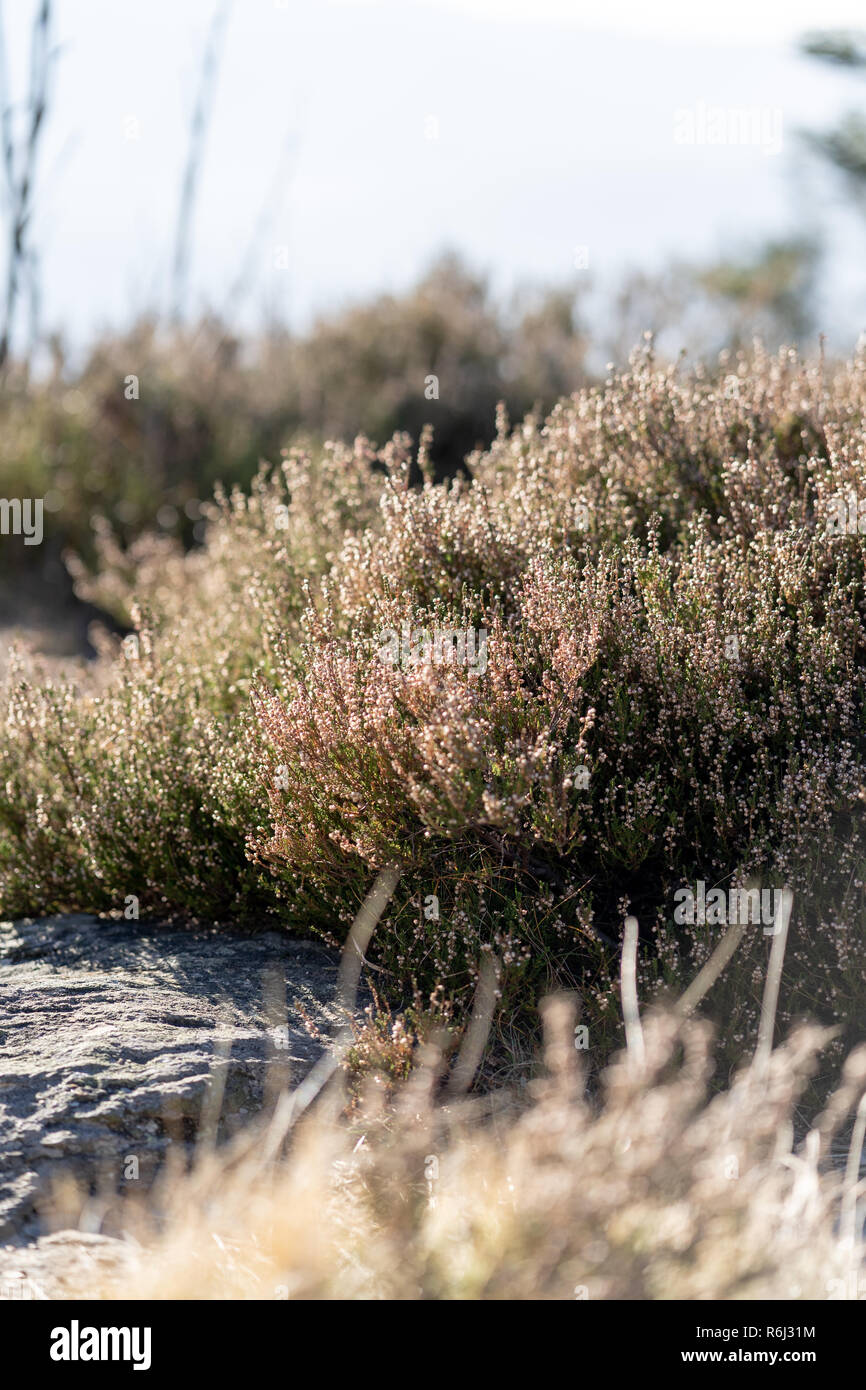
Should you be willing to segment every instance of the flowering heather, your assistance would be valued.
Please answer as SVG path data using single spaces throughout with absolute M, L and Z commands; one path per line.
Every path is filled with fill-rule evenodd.
M 380 989 L 395 1003 L 419 996 L 460 1009 L 487 954 L 499 960 L 503 1047 L 552 983 L 580 991 L 591 1062 L 600 1062 L 620 1028 L 613 987 L 623 913 L 639 917 L 641 993 L 663 995 L 702 964 L 720 935 L 712 921 L 676 921 L 676 893 L 685 887 L 795 891 L 781 1010 L 845 1026 L 862 1011 L 866 768 L 863 536 L 827 527 L 841 496 L 866 497 L 866 351 L 843 366 L 754 350 L 705 371 L 658 365 L 646 350 L 623 373 L 560 402 L 549 417 L 510 428 L 502 411 L 492 448 L 466 460 L 470 476 L 435 483 L 426 439 L 328 446 L 314 457 L 294 450 L 276 472 L 209 506 L 206 546 L 188 555 L 146 538 L 124 553 L 105 534 L 101 575 L 79 585 L 132 623 L 140 640 L 119 650 L 106 638 L 99 671 L 74 682 L 46 681 L 18 666 L 9 677 L 0 743 L 0 893 L 6 914 L 74 908 L 122 911 L 127 895 L 139 897 L 142 912 L 280 919 L 290 929 L 342 936 L 378 869 L 396 862 L 402 879 L 370 957 Z M 709 1000 L 734 1054 L 755 1028 L 770 935 L 748 926 L 736 961 Z M 461 660 L 382 661 L 383 635 L 408 629 L 486 634 L 484 673 Z

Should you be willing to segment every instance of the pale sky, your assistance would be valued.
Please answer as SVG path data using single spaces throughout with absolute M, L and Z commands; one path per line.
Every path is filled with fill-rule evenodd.
M 788 40 L 811 28 L 855 28 L 866 21 L 861 0 L 830 0 L 826 5 L 809 0 L 725 0 L 724 4 L 701 3 L 697 0 L 586 0 L 445 0 L 435 8 L 500 22 L 553 21 L 587 29 L 666 38 L 674 34 L 684 38 L 722 38 L 753 42 Z M 406 8 L 431 9 L 430 0 L 405 0 Z M 363 7 L 367 0 L 346 0 Z
M 381 290 L 404 288 L 445 247 L 460 249 L 503 293 L 526 280 L 555 284 L 574 276 L 575 246 L 586 246 L 593 279 L 611 284 L 625 267 L 654 267 L 668 258 L 735 254 L 763 238 L 822 227 L 831 233 L 833 284 L 825 327 L 851 335 L 866 324 L 861 225 L 842 205 L 833 182 L 799 157 L 801 127 L 826 127 L 849 106 L 866 110 L 866 79 L 803 59 L 793 41 L 805 30 L 856 23 L 862 8 L 846 0 L 728 0 L 721 6 L 675 0 L 571 0 L 235 0 L 230 14 L 196 212 L 189 306 L 225 308 L 244 265 L 251 275 L 239 308 L 244 325 L 272 312 L 301 327 L 316 313 Z M 58 0 L 59 74 L 40 171 L 33 233 L 43 261 L 43 324 L 63 327 L 77 341 L 167 299 L 174 228 L 191 111 L 214 0 Z M 779 151 L 754 145 L 684 146 L 673 139 L 676 111 L 757 109 L 780 124 Z M 12 75 L 21 91 L 32 0 L 7 0 L 4 10 Z

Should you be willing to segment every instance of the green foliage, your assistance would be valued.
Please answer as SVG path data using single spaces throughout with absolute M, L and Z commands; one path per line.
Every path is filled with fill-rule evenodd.
M 866 176 L 866 121 L 861 113 L 849 110 L 833 129 L 824 132 L 808 131 L 805 136 L 808 145 L 832 166 L 844 176 L 850 191 L 858 201 L 862 198 Z M 806 55 L 836 66 L 856 70 L 866 68 L 866 44 L 863 33 L 840 31 L 810 33 L 802 40 L 801 48 Z

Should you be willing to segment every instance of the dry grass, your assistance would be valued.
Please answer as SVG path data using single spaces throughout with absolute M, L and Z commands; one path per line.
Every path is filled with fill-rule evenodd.
M 546 1001 L 544 1071 L 521 1098 L 504 1090 L 472 1099 L 453 1095 L 468 1045 L 443 1086 L 443 1052 L 434 1039 L 418 1050 L 408 1079 L 393 1090 L 383 1076 L 369 1071 L 354 1105 L 346 1106 L 345 1073 L 336 1072 L 301 1119 L 291 1098 L 222 1152 L 204 1144 L 190 1172 L 169 1171 L 144 1204 L 124 1207 L 125 1232 L 138 1245 L 123 1279 L 94 1290 L 102 1298 L 183 1299 L 854 1299 L 865 1286 L 859 1161 L 865 1123 L 866 1047 L 849 1056 L 837 1089 L 800 1144 L 794 1141 L 793 1113 L 827 1035 L 824 1029 L 804 1024 L 774 1051 L 766 1046 L 782 964 L 780 947 L 766 981 L 764 1027 L 753 1057 L 722 1093 L 707 1094 L 713 1064 L 710 1026 L 691 1014 L 708 977 L 677 1008 L 639 1017 L 628 950 L 620 982 L 630 1045 L 604 1073 L 600 1094 L 590 1097 L 575 1040 L 573 999 L 554 995 Z M 845 1174 L 827 1164 L 833 1140 L 854 1108 L 858 1113 Z M 481 990 L 475 1014 L 488 1012 Z

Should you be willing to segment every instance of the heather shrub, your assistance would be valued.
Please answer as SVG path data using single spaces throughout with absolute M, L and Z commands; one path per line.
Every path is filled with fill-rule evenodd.
M 792 882 L 798 894 L 787 1005 L 834 1019 L 856 1009 L 856 965 L 862 895 L 862 541 L 826 534 L 829 499 L 859 481 L 854 450 L 835 451 L 860 386 L 862 362 L 850 369 L 848 393 L 787 355 L 773 362 L 759 355 L 735 391 L 636 359 L 628 376 L 560 405 L 544 427 L 530 420 L 473 462 L 473 480 L 410 488 L 405 459 L 394 464 L 383 496 L 381 526 L 348 537 L 321 595 L 307 612 L 308 652 L 302 675 L 253 694 L 257 717 L 269 749 L 274 833 L 256 845 L 262 860 L 294 880 L 299 867 L 315 913 L 347 916 L 371 870 L 395 859 L 403 866 L 403 887 L 380 958 L 399 980 L 422 961 L 447 989 L 468 989 L 481 951 L 496 950 L 511 968 L 504 989 L 527 998 L 551 979 L 589 986 L 602 1019 L 614 1016 L 606 972 L 625 904 L 639 913 L 647 941 L 644 987 L 663 991 L 677 984 L 684 958 L 699 962 L 713 941 L 712 929 L 673 921 L 674 892 L 681 883 Z M 423 658 L 405 667 L 382 665 L 382 632 L 485 629 L 486 673 Z M 758 925 L 752 932 L 724 1009 L 733 1042 L 755 1023 L 755 988 L 770 943 Z M 802 454 L 791 459 L 792 396 L 796 396 Z M 632 439 L 629 454 L 605 453 L 613 438 Z M 815 876 L 818 853 L 832 860 L 832 873 Z M 431 894 L 440 916 L 424 915 Z
M 363 516 L 371 498 L 364 445 L 337 446 L 323 452 L 315 466 L 298 450 L 270 480 L 260 474 L 248 496 L 237 490 L 209 505 L 209 548 L 187 554 L 167 537 L 142 538 L 125 552 L 107 530 L 98 537 L 103 569 L 95 582 L 77 565 L 80 591 L 135 626 L 122 644 L 103 635 L 104 667 L 95 673 L 41 680 L 18 661 L 9 672 L 0 758 L 0 832 L 3 908 L 9 912 L 61 910 L 87 900 L 97 910 L 121 909 L 128 894 L 139 898 L 141 912 L 181 911 L 246 917 L 272 911 L 280 890 L 258 891 L 258 873 L 245 857 L 245 837 L 264 807 L 244 710 L 253 674 L 272 674 L 271 649 L 287 650 L 303 605 L 303 587 L 327 561 L 327 542 L 341 515 Z
M 148 909 L 264 917 L 340 939 L 378 868 L 395 862 L 402 876 L 371 960 L 392 1003 L 420 994 L 458 1012 L 469 998 L 485 954 L 499 960 L 502 1016 L 518 1029 L 552 983 L 579 989 L 596 1061 L 620 1031 L 610 983 L 625 910 L 640 917 L 642 992 L 662 997 L 705 960 L 721 926 L 675 916 L 676 893 L 684 886 L 794 888 L 783 1011 L 850 1023 L 862 1007 L 863 845 L 863 542 L 856 525 L 856 498 L 863 495 L 866 355 L 836 366 L 755 352 L 722 360 L 717 373 L 656 364 L 650 349 L 635 355 L 626 371 L 511 429 L 502 410 L 491 449 L 468 457 L 468 476 L 437 482 L 426 433 L 416 452 L 404 434 L 376 452 L 365 441 L 287 454 L 282 468 L 207 506 L 207 542 L 197 553 L 144 539 L 127 551 L 103 534 L 101 577 L 81 587 L 136 626 L 131 649 L 109 655 L 99 689 L 11 681 L 0 758 L 0 887 L 5 911 L 117 906 L 138 887 Z M 711 1000 L 733 1053 L 753 1028 L 771 935 L 751 924 L 736 963 Z M 855 495 L 854 532 L 829 533 L 836 498 Z

